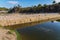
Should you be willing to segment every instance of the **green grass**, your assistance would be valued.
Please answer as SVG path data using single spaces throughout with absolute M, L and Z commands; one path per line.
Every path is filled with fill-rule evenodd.
M 17 36 L 17 40 L 21 40 L 21 38 L 20 33 L 16 30 L 9 29 L 7 30 L 11 30 L 7 33 L 12 34 L 14 32 L 15 32 Z M 8 29 L 4 27 L 0 26 L 0 28 L 1 28 Z
M 21 40 L 21 37 L 19 32 L 15 30 L 10 30 L 11 32 L 15 32 L 17 36 L 17 40 Z

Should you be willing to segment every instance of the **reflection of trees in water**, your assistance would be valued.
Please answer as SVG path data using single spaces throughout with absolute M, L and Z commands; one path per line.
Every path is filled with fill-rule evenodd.
M 53 23 L 54 23 L 54 21 L 50 21 Z
M 36 29 L 44 32 L 52 33 L 54 31 L 52 29 L 44 28 L 45 27 L 41 27 Z
M 48 29 L 43 27 L 34 26 L 36 27 L 33 26 L 31 27 L 30 27 L 19 30 L 17 31 L 21 31 L 20 32 L 22 36 L 22 39 L 25 40 L 55 40 L 55 36 L 52 29 Z M 37 27 L 39 28 L 36 28 Z
M 60 35 L 60 34 L 58 34 L 59 32 L 58 31 L 59 29 L 57 29 L 58 28 L 58 25 L 56 24 L 56 22 L 58 23 L 57 21 L 53 21 L 54 23 L 51 23 L 51 22 L 46 22 L 46 23 L 39 24 L 34 26 L 31 26 L 21 29 L 18 30 L 21 34 L 22 35 L 22 38 L 24 40 L 26 39 L 26 40 L 57 40 L 57 38 L 59 38 L 58 35 Z M 57 25 L 56 27 L 55 25 Z M 31 23 L 34 24 L 34 23 Z M 58 33 L 57 33 L 58 32 Z

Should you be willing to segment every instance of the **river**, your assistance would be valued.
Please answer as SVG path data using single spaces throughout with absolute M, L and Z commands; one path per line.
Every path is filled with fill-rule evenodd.
M 22 29 L 18 29 L 19 33 L 20 32 L 22 40 L 60 40 L 60 22 L 55 21 L 53 22 L 47 22 L 36 25 L 29 27 L 24 28 Z

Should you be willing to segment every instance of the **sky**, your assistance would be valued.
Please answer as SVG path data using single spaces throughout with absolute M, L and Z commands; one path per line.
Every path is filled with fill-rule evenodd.
M 0 7 L 4 7 L 9 8 L 13 7 L 19 4 L 19 5 L 23 7 L 27 7 L 36 5 L 40 4 L 44 5 L 42 4 L 52 4 L 52 3 L 54 0 L 4 0 L 0 0 Z M 60 0 L 55 0 L 57 2 L 57 3 L 60 2 Z

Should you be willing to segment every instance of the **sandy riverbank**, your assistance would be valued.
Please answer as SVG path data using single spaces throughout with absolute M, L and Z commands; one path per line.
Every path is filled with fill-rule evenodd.
M 15 32 L 13 32 L 10 30 L 4 28 L 0 28 L 0 40 L 17 40 L 17 36 Z

